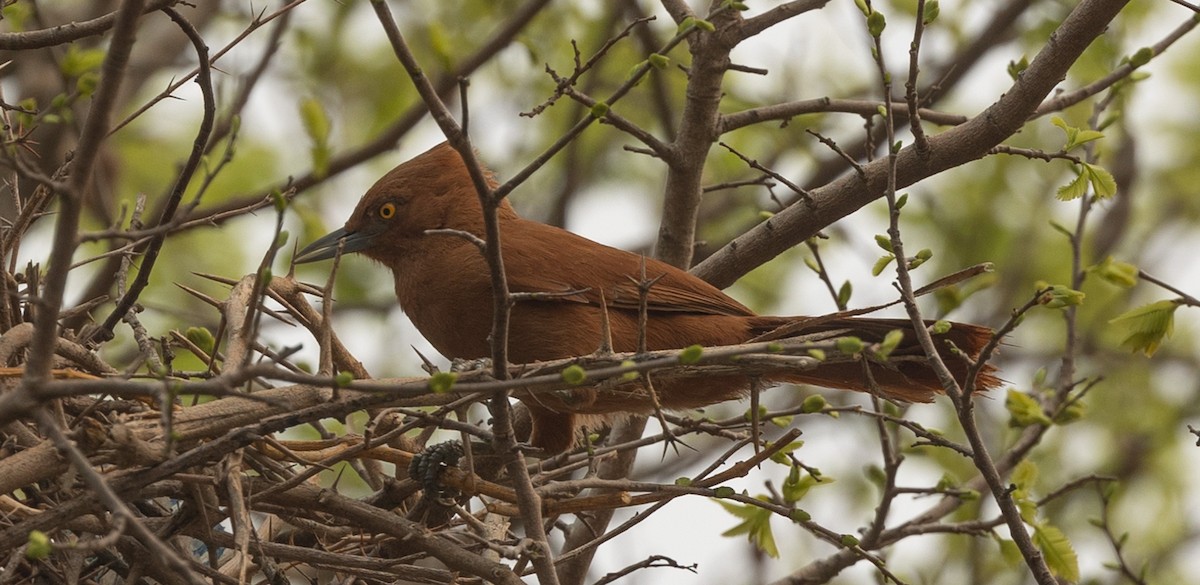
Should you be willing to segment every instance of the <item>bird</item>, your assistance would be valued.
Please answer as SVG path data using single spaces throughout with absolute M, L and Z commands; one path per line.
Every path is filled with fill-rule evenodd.
M 829 317 L 762 316 L 699 277 L 667 263 L 595 242 L 566 230 L 520 217 L 505 197 L 496 210 L 505 274 L 510 293 L 532 293 L 509 309 L 508 360 L 520 364 L 595 354 L 606 340 L 614 352 L 639 352 L 639 329 L 646 350 L 670 350 L 695 346 L 721 346 L 800 335 L 828 334 L 829 339 L 854 336 L 866 343 L 878 343 L 894 329 L 904 333 L 899 345 L 886 360 L 833 361 L 810 369 L 769 374 L 765 381 L 869 392 L 897 402 L 930 402 L 944 388 L 924 357 L 910 319 L 835 316 Z M 491 357 L 493 294 L 489 267 L 479 245 L 463 234 L 485 238 L 483 209 L 464 159 L 445 141 L 389 171 L 364 194 L 344 226 L 311 243 L 294 256 L 294 263 L 308 263 L 357 252 L 382 264 L 393 272 L 396 299 L 417 330 L 447 359 L 474 360 Z M 579 427 L 634 413 L 697 408 L 747 396 L 755 380 L 751 375 L 723 375 L 651 381 L 653 396 L 644 387 L 582 388 L 550 393 L 513 393 L 527 407 L 532 428 L 527 442 L 550 456 L 575 446 Z M 948 331 L 934 337 L 940 355 L 960 384 L 966 377 L 968 363 L 961 356 L 976 358 L 993 336 L 990 328 L 953 322 Z M 989 364 L 977 375 L 978 388 L 987 389 L 999 384 Z M 484 168 L 486 181 L 495 189 L 495 174 Z

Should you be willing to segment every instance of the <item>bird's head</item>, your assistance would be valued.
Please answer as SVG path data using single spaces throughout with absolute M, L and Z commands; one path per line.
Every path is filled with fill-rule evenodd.
M 364 195 L 343 228 L 327 234 L 301 250 L 294 259 L 294 263 L 304 263 L 333 258 L 340 248 L 342 254 L 360 252 L 376 260 L 382 260 L 399 250 L 407 249 L 415 239 L 446 236 L 427 236 L 428 230 L 449 229 L 465 231 L 483 237 L 482 207 L 466 166 L 458 152 L 447 143 L 443 143 L 400 165 L 379 179 Z M 515 218 L 516 214 L 505 199 L 497 210 L 502 219 Z M 485 170 L 489 183 L 495 187 L 491 173 Z

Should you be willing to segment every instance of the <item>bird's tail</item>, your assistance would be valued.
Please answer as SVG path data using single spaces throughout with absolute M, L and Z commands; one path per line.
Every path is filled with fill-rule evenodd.
M 859 360 L 831 359 L 814 369 L 770 378 L 775 381 L 806 384 L 878 394 L 885 398 L 911 402 L 928 402 L 945 389 L 920 346 L 911 320 L 901 319 L 850 317 L 835 314 L 821 317 L 752 317 L 751 328 L 757 336 L 751 341 L 766 341 L 804 337 L 818 341 L 855 336 L 867 344 L 880 343 L 889 332 L 897 330 L 904 334 L 900 343 L 883 359 L 865 350 Z M 993 337 L 993 331 L 983 326 L 952 322 L 949 331 L 933 335 L 934 344 L 941 359 L 960 386 L 966 384 L 969 368 Z M 974 381 L 975 390 L 988 390 L 1001 384 L 990 365 L 983 365 Z M 926 327 L 932 326 L 934 321 L 926 321 Z

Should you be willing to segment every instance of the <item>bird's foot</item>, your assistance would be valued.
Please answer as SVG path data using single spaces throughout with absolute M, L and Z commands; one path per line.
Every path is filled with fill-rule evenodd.
M 452 506 L 455 500 L 460 494 L 456 489 L 443 485 L 440 481 L 441 474 L 447 468 L 457 466 L 464 453 L 462 444 L 458 441 L 449 441 L 432 445 L 414 456 L 409 468 L 409 477 L 421 485 L 426 495 L 429 499 L 445 506 Z
M 458 373 L 482 371 L 490 371 L 492 368 L 492 360 L 489 358 L 467 359 L 455 358 L 451 362 L 450 371 Z

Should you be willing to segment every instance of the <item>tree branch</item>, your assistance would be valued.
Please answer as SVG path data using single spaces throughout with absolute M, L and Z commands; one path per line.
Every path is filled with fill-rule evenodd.
M 992 105 L 966 123 L 929 138 L 930 157 L 920 157 L 911 146 L 900 151 L 897 162 L 896 187 L 902 188 L 943 171 L 975 160 L 1017 131 L 1090 43 L 1105 29 L 1129 0 L 1085 0 L 1076 7 L 1053 34 L 1045 47 L 1011 87 Z M 847 174 L 825 186 L 811 190 L 813 205 L 791 206 L 743 234 L 694 268 L 691 272 L 719 287 L 727 287 L 745 273 L 815 234 L 821 229 L 884 195 L 888 162 L 882 159 L 864 165 L 865 178 Z

